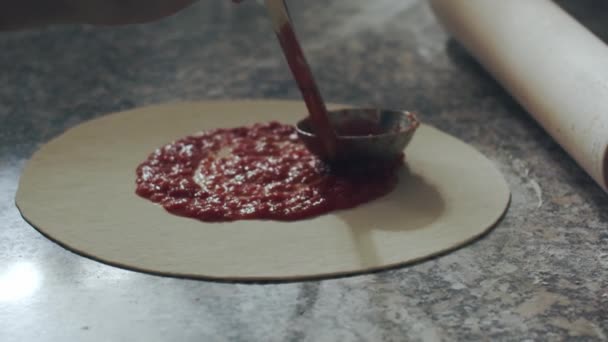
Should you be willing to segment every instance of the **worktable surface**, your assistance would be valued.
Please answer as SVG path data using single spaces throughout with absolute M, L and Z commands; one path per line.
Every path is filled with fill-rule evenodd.
M 486 237 L 449 254 L 411 266 L 367 275 L 301 283 L 267 284 L 234 284 L 167 278 L 115 268 L 74 254 L 43 237 L 23 220 L 13 202 L 23 164 L 40 145 L 82 121 L 116 111 L 163 102 L 186 100 L 258 98 L 300 99 L 262 6 L 252 1 L 235 7 L 227 0 L 203 1 L 172 18 L 146 25 L 118 28 L 60 27 L 37 31 L 0 34 L 0 297 L 0 341 L 317 341 L 552 340 L 575 336 L 587 340 L 608 340 L 608 197 L 493 79 L 439 27 L 425 1 L 409 0 L 289 1 L 298 32 L 327 102 L 418 110 L 423 120 L 475 146 L 499 167 L 512 189 L 512 203 L 504 219 Z M 601 1 L 573 0 L 562 3 L 600 34 L 608 34 L 608 6 Z

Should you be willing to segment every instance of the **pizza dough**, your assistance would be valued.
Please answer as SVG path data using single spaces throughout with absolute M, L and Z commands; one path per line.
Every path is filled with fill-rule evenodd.
M 166 275 L 225 280 L 291 280 L 358 273 L 409 263 L 461 246 L 486 232 L 501 218 L 509 203 L 510 193 L 504 178 L 488 159 L 466 144 L 432 127 L 422 125 L 406 151 L 408 167 L 403 170 L 398 188 L 385 197 L 357 208 L 292 223 L 253 220 L 224 223 L 206 223 L 169 214 L 161 207 L 135 195 L 135 169 L 153 150 L 177 138 L 211 128 L 239 126 L 274 120 L 292 124 L 307 113 L 302 102 L 280 101 L 244 101 L 212 102 L 170 104 L 137 109 L 110 115 L 81 124 L 43 146 L 28 163 L 22 175 L 16 200 L 24 218 L 50 239 L 75 252 L 120 267 Z

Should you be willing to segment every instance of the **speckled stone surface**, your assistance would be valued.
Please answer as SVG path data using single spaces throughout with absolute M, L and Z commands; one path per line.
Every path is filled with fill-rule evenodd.
M 413 109 L 421 112 L 424 120 L 475 146 L 499 166 L 513 190 L 512 205 L 503 221 L 487 236 L 473 244 L 436 259 L 395 270 L 347 278 L 301 283 L 256 285 L 215 283 L 158 277 L 114 268 L 73 254 L 47 240 L 23 221 L 13 203 L 21 168 L 37 147 L 77 123 L 114 111 L 169 101 L 226 98 L 300 98 L 283 60 L 262 7 L 252 1 L 235 8 L 227 0 L 204 1 L 170 19 L 148 25 L 108 29 L 69 27 L 0 35 L 0 341 L 317 341 L 564 340 L 599 341 L 608 339 L 608 197 L 591 180 L 469 56 L 440 29 L 424 1 L 408 0 L 291 1 L 292 14 L 327 101 Z M 600 0 L 571 0 L 561 2 L 603 37 L 608 36 L 608 6 Z

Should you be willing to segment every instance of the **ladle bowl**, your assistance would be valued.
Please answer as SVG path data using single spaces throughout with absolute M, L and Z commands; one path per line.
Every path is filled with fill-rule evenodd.
M 330 159 L 324 155 L 321 143 L 315 134 L 309 118 L 305 118 L 296 124 L 297 133 L 300 139 L 312 153 L 329 162 L 343 162 L 379 160 L 387 160 L 399 157 L 409 143 L 420 124 L 415 114 L 411 112 L 405 111 L 369 108 L 345 108 L 347 109 L 332 110 L 328 111 L 329 120 L 336 134 L 336 155 Z

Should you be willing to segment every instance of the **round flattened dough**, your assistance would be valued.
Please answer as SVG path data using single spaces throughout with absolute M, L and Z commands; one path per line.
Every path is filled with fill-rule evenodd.
M 390 267 L 415 261 L 461 246 L 486 232 L 500 219 L 508 206 L 510 195 L 507 183 L 491 162 L 470 146 L 432 127 L 422 125 L 406 151 L 408 167 L 402 172 L 398 189 L 383 198 L 356 208 L 291 223 L 255 220 L 226 223 L 206 223 L 169 214 L 161 207 L 135 195 L 135 168 L 155 149 L 180 137 L 211 128 L 239 126 L 274 120 L 292 124 L 307 113 L 302 102 L 280 101 L 244 101 L 212 102 L 170 104 L 137 109 L 105 116 L 79 125 L 42 147 L 28 163 L 22 175 L 16 200 L 24 218 L 45 235 L 73 251 L 107 263 L 131 269 L 167 275 L 228 280 L 289 280 L 349 274 Z

